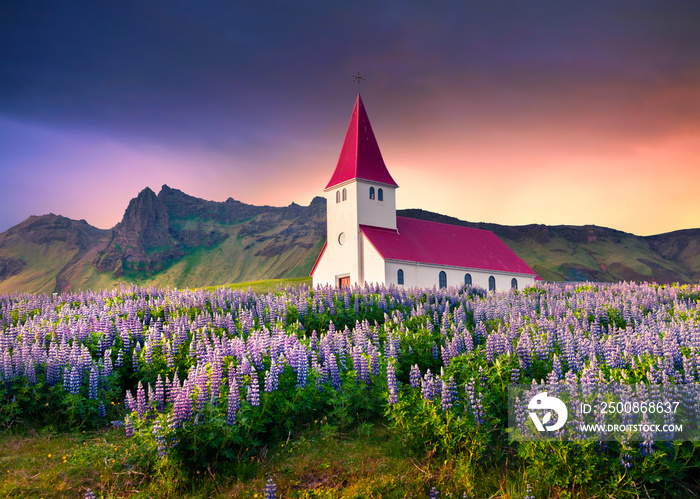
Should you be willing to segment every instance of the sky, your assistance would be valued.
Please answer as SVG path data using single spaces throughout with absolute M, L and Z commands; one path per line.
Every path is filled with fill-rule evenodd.
M 358 90 L 361 94 L 385 162 L 398 185 L 397 208 L 420 208 L 471 221 L 503 224 L 600 225 L 644 236 L 700 226 L 700 3 L 696 0 L 480 1 L 202 1 L 110 0 L 101 1 L 4 0 L 0 8 L 0 232 L 29 217 L 52 212 L 108 229 L 120 221 L 130 199 L 147 186 L 157 193 L 164 184 L 201 198 L 222 202 L 230 197 L 248 204 L 282 206 L 295 202 L 304 206 L 322 192 L 336 165 Z M 358 71 L 366 77 L 358 86 L 350 77 Z

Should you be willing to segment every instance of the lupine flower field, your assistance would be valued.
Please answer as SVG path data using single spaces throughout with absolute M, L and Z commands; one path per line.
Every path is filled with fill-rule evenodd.
M 699 493 L 700 443 L 693 441 L 594 442 L 511 442 L 508 438 L 508 386 L 515 384 L 585 382 L 592 386 L 614 382 L 688 386 L 691 394 L 700 381 L 700 285 L 554 283 L 516 291 L 490 293 L 471 287 L 426 290 L 372 287 L 342 289 L 291 287 L 260 295 L 223 288 L 212 291 L 124 287 L 110 291 L 54 295 L 0 295 L 0 428 L 16 423 L 63 432 L 117 427 L 141 449 L 127 466 L 138 466 L 155 476 L 176 468 L 187 477 L 220 472 L 231 478 L 242 474 L 250 462 L 292 443 L 302 433 L 331 427 L 340 431 L 367 424 L 386 427 L 406 456 L 456 463 L 454 476 L 432 480 L 410 497 L 472 498 L 472 478 L 491 466 L 511 467 L 525 477 L 520 497 L 571 497 L 568 491 L 582 491 L 582 497 L 681 497 Z M 270 476 L 257 497 L 300 497 Z

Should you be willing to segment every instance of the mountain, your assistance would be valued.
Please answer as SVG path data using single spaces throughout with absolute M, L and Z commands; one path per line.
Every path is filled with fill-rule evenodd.
M 159 286 L 194 287 L 269 278 L 301 277 L 308 274 L 322 246 L 325 235 L 325 199 L 316 197 L 307 208 L 292 203 L 289 207 L 253 206 L 231 199 L 221 202 L 203 200 L 164 185 L 157 195 L 148 187 L 129 203 L 121 221 L 110 230 L 95 229 L 85 222 L 54 215 L 33 216 L 0 235 L 0 293 L 18 291 L 51 293 L 82 289 L 104 289 L 127 283 Z
M 257 206 L 245 204 L 230 198 L 223 202 L 206 201 L 164 185 L 158 194 L 147 188 L 130 201 L 120 222 L 110 230 L 96 229 L 83 220 L 77 221 L 53 214 L 31 217 L 0 235 L 0 292 L 61 292 L 83 289 L 103 289 L 130 283 L 163 287 L 195 287 L 263 279 L 300 277 L 308 275 L 325 239 L 325 199 L 317 197 L 307 206 L 292 205 L 285 207 Z M 492 230 L 545 280 L 592 280 L 601 281 L 640 280 L 689 283 L 700 283 L 700 228 L 644 237 L 596 226 L 504 226 L 495 224 L 467 222 L 423 210 L 411 209 L 397 212 L 402 216 Z
M 106 244 L 109 237 L 109 231 L 98 229 L 89 225 L 85 220 L 76 221 L 59 215 L 50 214 L 42 216 L 32 216 L 0 235 L 0 291 L 5 292 L 17 291 L 38 292 L 49 292 L 70 286 L 70 276 L 72 272 L 89 264 L 97 248 Z

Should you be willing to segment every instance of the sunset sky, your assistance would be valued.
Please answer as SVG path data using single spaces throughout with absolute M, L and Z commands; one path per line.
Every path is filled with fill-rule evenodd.
M 471 221 L 503 224 L 600 225 L 644 236 L 700 226 L 700 1 L 613 0 L 577 2 L 547 1 L 244 1 L 5 1 L 0 5 L 0 232 L 31 216 L 52 212 L 108 229 L 120 221 L 129 200 L 148 185 L 157 193 L 163 184 L 206 199 L 222 201 L 230 197 L 248 204 L 307 205 L 326 185 L 336 164 L 358 89 L 350 76 L 358 70 L 366 76 L 359 88 L 388 169 L 400 187 L 397 197 L 398 208 L 422 208 Z

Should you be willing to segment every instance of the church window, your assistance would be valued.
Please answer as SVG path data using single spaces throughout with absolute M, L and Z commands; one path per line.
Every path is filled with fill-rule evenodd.
M 339 203 L 341 199 L 341 195 L 340 191 L 336 191 L 336 203 Z
M 517 279 L 513 278 L 511 281 L 511 288 L 517 290 L 518 288 L 518 286 Z
M 399 285 L 403 285 L 404 283 L 404 273 L 402 269 L 398 269 L 397 274 L 397 282 Z
M 375 191 L 374 187 L 370 187 L 369 194 L 369 199 L 374 200 L 375 198 Z
M 446 273 L 445 271 L 441 271 L 439 274 L 439 287 L 442 288 L 446 288 L 447 286 L 447 278 Z
M 464 279 L 464 284 L 467 285 L 471 285 L 472 283 L 472 277 L 470 273 L 466 273 Z
M 345 201 L 347 200 L 347 192 L 346 188 L 343 188 L 342 193 L 342 200 Z
M 496 285 L 494 276 L 490 276 L 489 279 L 489 291 L 493 291 L 496 290 Z
M 377 194 L 378 201 L 383 201 L 383 189 L 381 188 L 379 188 Z

